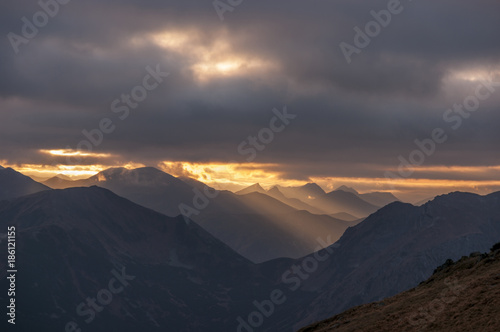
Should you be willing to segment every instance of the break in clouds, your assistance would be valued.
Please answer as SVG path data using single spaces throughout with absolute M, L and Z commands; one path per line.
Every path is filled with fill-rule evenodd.
M 110 120 L 101 145 L 93 146 L 94 152 L 112 155 L 113 163 L 133 161 L 154 166 L 163 161 L 216 162 L 245 161 L 236 148 L 241 142 L 269 124 L 274 108 L 286 108 L 298 117 L 255 157 L 255 163 L 279 164 L 284 178 L 301 179 L 312 177 L 382 177 L 385 170 L 398 168 L 400 154 L 406 158 L 416 147 L 414 140 L 429 138 L 435 128 L 444 128 L 448 137 L 425 162 L 425 166 L 494 166 L 500 164 L 497 149 L 500 93 L 493 93 L 454 130 L 452 121 L 445 122 L 444 114 L 477 90 L 481 80 L 498 78 L 500 46 L 495 40 L 500 29 L 498 1 L 442 1 L 438 2 L 424 1 L 240 1 L 237 6 L 215 4 L 205 1 L 61 1 L 9 1 L 4 2 L 0 17 L 2 37 L 0 52 L 0 158 L 7 163 L 53 163 L 54 158 L 41 153 L 40 149 L 75 149 L 84 136 L 81 131 L 99 128 L 104 117 Z M 148 71 L 157 66 L 170 75 L 147 81 L 150 86 L 158 82 L 154 89 L 133 89 L 144 84 Z M 128 109 L 127 118 L 112 109 L 115 100 Z M 366 24 L 381 17 L 379 29 Z M 444 178 L 425 171 L 417 176 Z M 93 164 L 96 158 L 83 158 L 82 163 Z M 383 15 L 383 9 L 391 12 L 390 23 Z M 349 45 L 349 62 L 346 57 L 345 45 Z

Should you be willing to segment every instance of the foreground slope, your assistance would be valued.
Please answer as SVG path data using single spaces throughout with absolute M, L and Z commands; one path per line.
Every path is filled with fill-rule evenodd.
M 456 263 L 447 263 L 436 270 L 430 278 L 417 287 L 382 301 L 355 307 L 331 318 L 311 325 L 299 331 L 304 332 L 319 332 L 336 331 L 340 332 L 361 331 L 416 331 L 471 331 L 496 332 L 500 330 L 500 243 L 488 254 L 473 253 L 468 257 L 463 257 Z
M 484 196 L 458 192 L 440 196 L 420 207 L 397 202 L 391 204 L 379 210 L 354 227 L 349 228 L 336 244 L 338 246 L 326 261 L 321 263 L 315 271 L 302 283 L 301 288 L 316 294 L 316 299 L 295 313 L 301 320 L 295 325 L 298 328 L 333 315 L 354 306 L 379 300 L 414 287 L 431 275 L 434 268 L 449 258 L 456 259 L 475 251 L 485 252 L 500 239 L 500 192 Z
M 18 304 L 17 323 L 19 330 L 64 331 L 67 322 L 74 321 L 85 331 L 215 331 L 226 330 L 235 325 L 238 313 L 251 311 L 253 299 L 268 297 L 273 285 L 259 272 L 258 267 L 235 253 L 194 223 L 186 223 L 182 217 L 171 218 L 135 204 L 103 188 L 91 187 L 47 191 L 0 203 L 0 229 L 5 233 L 8 226 L 16 226 L 17 278 L 16 300 Z M 86 303 L 78 312 L 78 306 L 88 298 L 103 297 L 101 290 L 108 290 L 111 279 L 122 273 L 133 277 L 124 281 L 122 291 L 114 295 L 111 303 L 96 308 L 93 318 Z M 6 249 L 0 260 L 0 288 L 7 290 L 6 267 Z M 0 235 L 0 241 L 5 242 L 6 233 Z

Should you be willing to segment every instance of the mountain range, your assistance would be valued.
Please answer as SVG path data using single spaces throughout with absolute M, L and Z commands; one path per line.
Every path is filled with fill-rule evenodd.
M 303 282 L 302 288 L 316 294 L 316 298 L 297 315 L 305 318 L 294 327 L 298 328 L 330 316 L 357 305 L 380 300 L 416 286 L 431 275 L 434 269 L 447 259 L 456 259 L 475 251 L 485 252 L 500 239 L 500 191 L 484 196 L 468 193 L 455 192 L 447 195 L 438 196 L 433 200 L 419 207 L 399 202 L 392 203 L 374 213 L 357 225 L 348 229 L 336 244 L 335 255 L 331 255 L 329 260 L 320 266 L 316 272 Z M 310 255 L 302 260 L 311 259 L 315 256 Z
M 328 226 L 331 216 L 316 215 L 317 224 L 311 227 L 322 233 L 312 252 L 296 259 L 277 258 L 256 264 L 238 254 L 226 243 L 233 239 L 233 245 L 247 244 L 238 250 L 259 251 L 250 245 L 258 240 L 267 245 L 272 241 L 279 243 L 281 235 L 288 234 L 287 243 L 293 249 L 290 233 L 307 230 L 307 222 L 289 216 L 308 216 L 310 212 L 296 209 L 263 193 L 252 192 L 239 195 L 221 190 L 204 209 L 204 217 L 197 221 L 181 216 L 171 217 L 141 206 L 108 190 L 94 186 L 54 190 L 39 186 L 40 192 L 19 197 L 9 197 L 0 201 L 0 228 L 16 225 L 19 269 L 30 273 L 18 273 L 19 303 L 25 303 L 18 316 L 28 330 L 42 326 L 49 330 L 63 330 L 67 322 L 75 322 L 84 330 L 106 331 L 112 329 L 127 331 L 150 331 L 170 329 L 184 331 L 253 330 L 251 320 L 263 316 L 255 330 L 270 331 L 291 331 L 332 316 L 354 306 L 383 299 L 414 287 L 433 274 L 434 269 L 448 259 L 455 260 L 474 251 L 485 251 L 500 239 L 500 191 L 485 196 L 458 192 L 439 196 L 421 206 L 398 202 L 388 204 L 358 223 L 339 220 L 346 228 L 339 240 L 329 246 L 324 242 L 341 232 L 338 228 L 320 229 L 321 221 Z M 91 322 L 85 323 L 92 315 L 76 311 L 82 302 L 99 294 L 120 272 L 134 277 L 104 310 L 97 312 Z M 163 190 L 172 183 L 187 187 L 191 191 L 201 188 L 199 183 L 189 184 L 177 178 L 172 179 L 154 170 L 147 170 L 158 176 L 155 181 L 114 170 L 95 180 L 109 184 L 120 179 L 127 180 L 122 188 L 134 190 L 143 183 L 160 184 Z M 0 186 L 7 189 L 27 180 L 10 170 Z M 7 287 L 5 259 L 2 259 L 1 287 Z M 262 308 L 262 302 L 268 306 L 271 298 L 276 300 L 271 313 Z M 300 190 L 320 194 L 313 184 Z M 253 216 L 256 207 L 260 207 L 260 215 Z M 275 232 L 276 237 L 267 237 L 266 232 Z M 4 232 L 0 237 L 2 244 L 7 236 Z M 224 242 L 222 232 L 227 232 Z
M 359 219 L 367 216 L 382 207 L 399 199 L 392 194 L 387 192 L 375 192 L 360 194 L 352 188 L 342 186 L 333 191 L 327 193 L 321 187 L 314 183 L 310 183 L 297 187 L 289 187 L 275 186 L 267 191 L 258 183 L 237 192 L 237 194 L 247 194 L 253 192 L 257 192 L 271 196 L 289 205 L 300 209 L 304 209 L 316 214 L 326 214 L 331 215 L 345 213 L 352 215 Z
M 268 297 L 274 286 L 259 268 L 210 235 L 195 223 L 186 223 L 183 217 L 171 218 L 135 204 L 105 189 L 93 186 L 89 188 L 76 188 L 44 191 L 13 200 L 0 202 L 0 228 L 5 231 L 8 226 L 16 226 L 18 273 L 16 283 L 18 287 L 16 298 L 19 307 L 17 321 L 20 330 L 64 331 L 68 322 L 75 322 L 82 330 L 103 331 L 214 331 L 233 324 L 233 317 L 252 309 L 252 303 L 241 300 Z M 1 289 L 8 289 L 5 260 L 1 259 Z M 103 289 L 108 290 L 123 289 L 112 297 L 112 302 L 108 304 L 108 298 L 101 294 Z M 88 303 L 87 298 L 97 298 L 100 304 L 96 309 L 86 304 L 79 309 L 80 303 Z M 110 281 L 113 277 L 118 280 L 113 285 Z
M 186 216 L 195 221 L 210 233 L 253 262 L 261 262 L 280 257 L 298 258 L 314 251 L 318 246 L 317 238 L 326 233 L 330 234 L 329 242 L 323 242 L 322 247 L 337 241 L 346 229 L 360 221 L 358 219 L 346 221 L 331 216 L 314 214 L 309 211 L 308 206 L 297 199 L 289 199 L 265 194 L 256 186 L 245 195 L 224 191 L 207 195 L 203 194 L 207 189 L 210 194 L 213 189 L 196 180 L 177 178 L 152 167 L 147 167 L 130 170 L 123 168 L 114 168 L 103 171 L 87 179 L 72 181 L 58 177 L 43 182 L 56 188 L 87 187 L 96 185 L 110 190 L 136 203 L 169 216 L 176 216 L 184 212 L 180 205 L 187 211 Z M 203 209 L 195 208 L 196 202 L 203 202 Z M 311 207 L 312 211 L 318 211 Z

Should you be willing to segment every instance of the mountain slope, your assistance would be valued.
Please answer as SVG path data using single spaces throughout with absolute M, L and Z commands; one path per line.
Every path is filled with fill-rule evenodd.
M 0 167 L 0 201 L 2 200 L 15 198 L 34 193 L 46 190 L 50 190 L 50 188 L 33 180 L 30 178 L 16 171 L 11 168 L 6 168 Z
M 305 282 L 303 288 L 320 293 L 310 305 L 294 314 L 303 317 L 296 327 L 300 327 L 325 318 L 357 305 L 379 300 L 416 286 L 419 282 L 429 277 L 435 267 L 448 258 L 456 259 L 473 251 L 485 251 L 500 238 L 500 191 L 486 196 L 464 193 L 453 193 L 441 196 L 420 207 L 398 202 L 393 203 L 379 210 L 354 227 L 349 228 L 336 244 L 337 248 L 327 261 L 312 275 Z
M 236 194 L 241 195 L 247 194 L 255 192 L 266 194 L 267 193 L 265 189 L 261 187 L 261 185 L 257 183 L 241 190 L 236 192 Z
M 137 205 L 102 188 L 92 187 L 47 191 L 0 203 L 0 228 L 7 231 L 7 226 L 16 226 L 16 247 L 18 267 L 16 298 L 22 309 L 17 312 L 17 327 L 22 331 L 35 330 L 53 331 L 64 330 L 67 322 L 74 321 L 85 331 L 166 331 L 216 331 L 233 329 L 237 323 L 235 318 L 243 312 L 252 312 L 252 299 L 268 297 L 275 286 L 259 272 L 258 267 L 241 257 L 192 222 L 188 224 L 181 217 L 171 218 Z M 100 297 L 101 290 L 107 289 L 116 273 L 128 276 L 120 292 L 114 294 L 112 302 L 103 306 L 91 320 L 89 314 L 77 314 L 78 305 L 87 298 Z M 3 253 L 0 263 L 0 286 L 7 290 L 6 265 L 7 260 Z M 284 317 L 277 308 L 276 319 Z M 0 234 L 0 241 L 4 241 L 7 234 Z
M 298 210 L 306 210 L 314 214 L 324 214 L 324 212 L 319 209 L 315 208 L 299 199 L 295 198 L 287 198 L 279 189 L 277 185 L 268 190 L 267 191 L 260 186 L 260 184 L 254 184 L 235 193 L 239 195 L 243 195 L 255 192 L 268 195 L 269 196 Z
M 192 219 L 213 235 L 228 245 L 240 254 L 254 262 L 261 262 L 280 257 L 298 258 L 318 250 L 318 237 L 329 235 L 330 241 L 327 245 L 337 241 L 351 223 L 324 215 L 315 215 L 305 211 L 299 211 L 265 194 L 255 192 L 243 195 L 238 195 L 222 190 L 217 197 L 211 200 L 206 208 Z
M 183 213 L 199 224 L 210 233 L 253 262 L 260 262 L 281 257 L 299 258 L 316 250 L 318 245 L 316 238 L 326 232 L 331 235 L 331 244 L 341 236 L 349 224 L 334 218 L 301 213 L 292 207 L 269 196 L 254 192 L 244 195 L 239 195 L 226 191 L 221 191 L 216 197 L 204 198 L 199 197 L 208 188 L 212 194 L 214 190 L 205 186 L 202 182 L 190 179 L 184 181 L 154 168 L 142 168 L 131 170 L 120 168 L 114 168 L 103 171 L 88 179 L 70 182 L 71 186 L 89 186 L 96 185 L 110 190 L 136 203 L 170 216 L 176 216 Z M 180 209 L 181 205 L 194 213 L 187 213 Z M 252 186 L 256 189 L 261 186 Z
M 335 191 L 343 191 L 352 193 L 357 195 L 359 194 L 354 188 L 348 187 L 344 185 L 341 186 L 334 190 Z
M 339 187 L 337 190 L 327 193 L 319 186 L 313 182 L 300 187 L 286 187 L 276 186 L 287 198 L 298 199 L 315 209 L 319 210 L 321 214 L 326 214 L 347 213 L 356 216 L 356 218 L 362 218 L 374 212 L 379 208 L 385 205 L 386 201 L 392 201 L 391 194 L 381 193 L 358 194 L 354 189 L 344 186 Z M 370 204 L 367 200 L 378 203 L 380 204 Z M 396 201 L 398 199 L 394 197 Z
M 356 194 L 340 190 L 338 191 L 333 191 L 324 195 L 320 196 L 315 199 L 310 201 L 310 204 L 323 210 L 328 214 L 333 214 L 343 212 L 353 215 L 359 218 L 364 217 L 378 210 L 380 206 L 376 206 L 365 201 Z
M 339 187 L 334 191 L 340 191 L 349 192 L 357 196 L 367 202 L 378 207 L 382 207 L 386 205 L 399 200 L 396 196 L 389 192 L 373 192 L 362 194 L 360 194 L 354 189 L 343 185 Z
M 309 204 L 309 200 L 316 198 L 325 194 L 325 192 L 320 186 L 315 183 L 309 183 L 303 186 L 295 187 L 288 187 L 276 186 L 286 197 L 299 199 Z
M 357 196 L 369 203 L 376 206 L 382 207 L 393 202 L 399 201 L 399 199 L 391 193 L 389 192 L 369 192 L 371 193 L 359 194 Z
M 474 253 L 467 257 L 463 257 L 456 263 L 443 265 L 428 279 L 415 288 L 379 302 L 367 304 L 353 308 L 321 322 L 315 323 L 299 331 L 302 332 L 319 332 L 336 331 L 340 332 L 355 331 L 416 331 L 473 331 L 496 332 L 500 330 L 500 242 L 496 250 L 486 254 Z
M 76 182 L 67 177 L 61 177 L 60 174 L 49 179 L 42 182 L 45 185 L 53 189 L 64 189 L 78 186 L 78 183 L 74 184 Z

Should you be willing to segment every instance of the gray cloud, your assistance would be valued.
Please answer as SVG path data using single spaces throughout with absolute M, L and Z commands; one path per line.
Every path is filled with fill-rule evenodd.
M 352 42 L 354 25 L 362 27 L 371 19 L 370 10 L 384 9 L 388 1 L 289 1 L 285 2 L 245 1 L 221 22 L 210 2 L 194 1 L 135 1 L 69 2 L 16 56 L 6 37 L 0 41 L 0 158 L 15 162 L 50 162 L 36 150 L 75 147 L 83 138 L 81 131 L 96 128 L 103 117 L 110 117 L 118 128 L 95 150 L 119 155 L 113 162 L 133 160 L 153 165 L 162 160 L 205 161 L 224 161 L 245 159 L 236 152 L 238 144 L 268 124 L 274 107 L 286 106 L 298 118 L 257 156 L 256 163 L 282 163 L 284 177 L 307 180 L 310 176 L 380 176 L 383 169 L 397 166 L 399 154 L 405 156 L 415 149 L 414 140 L 428 137 L 434 128 L 447 126 L 441 118 L 445 110 L 466 97 L 474 83 L 447 82 L 451 74 L 470 69 L 499 69 L 500 44 L 494 42 L 500 27 L 498 1 L 482 1 L 480 5 L 468 1 L 402 2 L 405 10 L 347 65 L 339 46 L 340 41 Z M 456 131 L 448 130 L 449 141 L 438 147 L 438 152 L 426 161 L 426 165 L 498 165 L 500 161 L 495 147 L 500 138 L 495 124 L 499 119 L 498 94 L 481 104 L 481 108 Z M 268 69 L 250 69 L 239 75 L 214 77 L 204 82 L 199 81 L 192 67 L 210 50 L 222 42 L 228 45 L 227 55 L 260 60 L 273 65 Z M 146 66 L 158 64 L 171 74 L 159 88 L 150 92 L 148 98 L 123 121 L 109 109 L 112 101 L 142 82 Z M 34 2 L 7 1 L 0 15 L 0 32 L 5 36 L 10 32 L 20 33 L 22 16 L 31 17 L 40 7 Z M 162 31 L 187 32 L 191 39 L 183 49 L 163 49 L 147 37 Z M 224 60 L 225 52 L 221 51 L 216 57 Z

